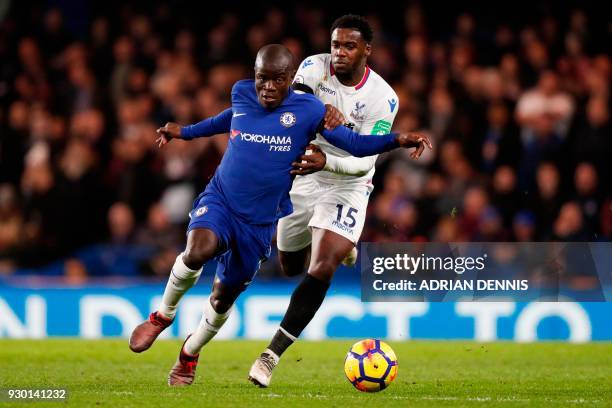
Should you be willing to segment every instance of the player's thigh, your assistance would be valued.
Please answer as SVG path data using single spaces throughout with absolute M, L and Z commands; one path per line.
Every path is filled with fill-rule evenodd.
M 187 230 L 187 243 L 184 256 L 185 262 L 191 264 L 186 266 L 199 268 L 202 264 L 227 249 L 230 240 L 232 227 L 228 208 L 216 197 L 209 195 L 201 197 L 194 205 L 194 209 L 190 212 L 190 221 Z
M 344 237 L 355 245 L 358 241 L 364 226 L 369 196 L 372 190 L 371 186 L 363 184 L 350 185 L 346 185 L 336 186 L 327 190 L 317 201 L 314 207 L 314 212 L 309 224 L 310 227 L 314 227 L 330 231 Z
M 266 261 L 269 257 L 271 252 L 271 242 L 272 236 L 275 226 L 255 226 L 242 223 L 236 221 L 234 227 L 234 232 L 229 249 L 218 257 L 216 276 L 225 286 L 240 293 L 249 285 L 260 268 L 262 262 Z
M 314 203 L 318 192 L 316 183 L 307 177 L 301 177 L 295 179 L 290 195 L 293 208 L 293 213 L 280 219 L 277 228 L 277 246 L 280 251 L 289 252 L 296 252 L 308 246 L 311 241 L 311 235 L 308 226 L 310 220 L 313 214 Z
M 219 249 L 219 239 L 217 233 L 209 228 L 196 228 L 189 230 L 185 250 L 183 254 L 183 259 L 187 266 L 193 269 L 199 269 L 201 265 L 214 257 Z
M 296 276 L 303 273 L 310 256 L 310 244 L 304 248 L 300 249 L 296 251 L 287 252 L 279 250 L 278 255 L 281 271 L 285 276 Z
M 341 235 L 335 232 L 320 228 L 313 227 L 313 237 L 311 259 L 308 272 L 315 277 L 324 281 L 330 281 L 341 262 L 349 252 L 355 245 L 352 241 Z

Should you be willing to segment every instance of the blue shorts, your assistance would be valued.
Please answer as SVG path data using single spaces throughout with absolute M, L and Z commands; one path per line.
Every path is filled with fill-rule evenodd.
M 276 224 L 253 225 L 245 223 L 233 215 L 223 199 L 217 193 L 206 191 L 195 200 L 190 216 L 190 221 L 187 232 L 194 229 L 203 228 L 212 230 L 219 240 L 220 254 L 215 258 L 218 263 L 215 275 L 226 285 L 232 287 L 240 287 L 243 291 L 254 277 L 263 261 L 267 260 L 271 252 L 271 243 Z

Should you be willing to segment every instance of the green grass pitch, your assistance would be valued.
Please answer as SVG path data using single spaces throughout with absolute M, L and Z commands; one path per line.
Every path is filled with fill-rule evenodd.
M 202 351 L 195 384 L 186 388 L 171 388 L 166 385 L 168 371 L 174 362 L 180 345 L 179 341 L 159 341 L 146 353 L 136 354 L 129 351 L 126 340 L 86 341 L 82 340 L 53 339 L 49 340 L 0 340 L 0 388 L 64 387 L 69 390 L 68 405 L 94 407 L 216 407 L 292 407 L 315 406 L 354 407 L 411 406 L 416 407 L 447 406 L 508 407 L 531 406 L 612 406 L 612 342 L 577 345 L 558 343 L 523 344 L 501 343 L 482 344 L 463 342 L 389 342 L 399 356 L 399 376 L 389 388 L 379 393 L 367 394 L 355 390 L 343 376 L 343 358 L 353 341 L 297 342 L 284 356 L 274 375 L 270 389 L 258 389 L 245 379 L 251 364 L 266 343 L 251 341 L 213 341 Z M 46 407 L 65 403 L 43 402 Z M 14 402 L 14 406 L 33 406 Z

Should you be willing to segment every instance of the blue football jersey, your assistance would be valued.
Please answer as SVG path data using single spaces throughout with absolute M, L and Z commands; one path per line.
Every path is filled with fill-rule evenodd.
M 253 224 L 262 224 L 271 223 L 293 211 L 289 195 L 293 177 L 290 173 L 291 163 L 297 161 L 300 155 L 304 154 L 305 148 L 314 137 L 325 112 L 324 105 L 312 95 L 300 94 L 290 90 L 288 95 L 278 107 L 272 110 L 265 109 L 258 101 L 253 79 L 236 82 L 232 91 L 232 115 L 228 147 L 212 181 L 209 186 L 221 193 L 234 213 L 247 222 Z

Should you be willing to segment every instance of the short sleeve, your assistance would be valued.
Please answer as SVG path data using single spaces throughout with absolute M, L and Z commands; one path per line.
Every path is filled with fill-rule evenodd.
M 391 133 L 391 131 L 395 117 L 399 108 L 399 101 L 397 95 L 393 92 L 389 92 L 384 98 L 379 101 L 377 108 L 373 110 L 372 114 L 367 117 L 361 128 L 361 133 L 366 134 L 381 135 Z
M 324 74 L 325 68 L 323 59 L 318 56 L 311 56 L 302 61 L 294 79 L 294 83 L 297 83 L 305 85 L 312 89 L 313 93 L 317 88 Z

